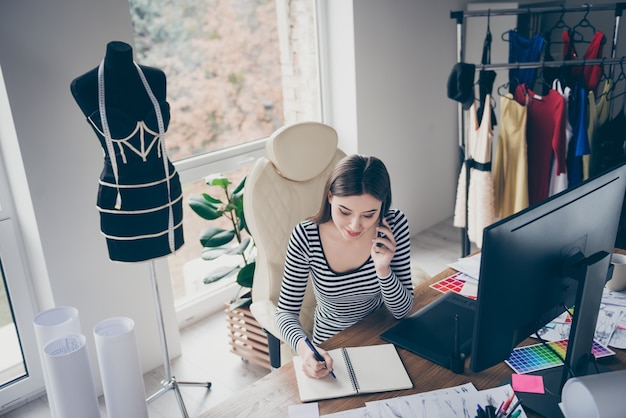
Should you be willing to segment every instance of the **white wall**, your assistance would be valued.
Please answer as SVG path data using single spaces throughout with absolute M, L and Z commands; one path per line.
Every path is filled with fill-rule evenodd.
M 328 42 L 331 60 L 328 66 L 332 98 L 328 102 L 329 122 L 338 129 L 341 146 L 348 151 L 378 156 L 386 163 L 392 179 L 393 205 L 403 210 L 408 217 L 413 235 L 450 217 L 453 211 L 459 162 L 456 103 L 446 97 L 446 83 L 449 72 L 456 61 L 456 22 L 450 18 L 450 11 L 462 8 L 463 1 L 422 2 L 413 0 L 325 0 L 330 14 Z
M 132 30 L 127 0 L 74 0 L 52 1 L 22 0 L 0 2 L 0 58 L 25 172 L 8 174 L 26 179 L 28 190 L 12 183 L 17 205 L 28 200 L 22 197 L 30 192 L 35 219 L 29 218 L 27 211 L 17 208 L 23 233 L 28 233 L 34 224 L 40 237 L 40 253 L 29 251 L 29 265 L 36 288 L 39 311 L 54 305 L 73 305 L 79 310 L 82 329 L 87 338 L 98 386 L 99 378 L 92 328 L 98 321 L 120 315 L 131 317 L 136 322 L 136 333 L 144 371 L 162 364 L 162 360 L 148 263 L 114 263 L 109 260 L 104 238 L 100 233 L 98 213 L 95 206 L 99 175 L 103 164 L 103 152 L 96 137 L 72 97 L 69 88 L 72 79 L 97 66 L 109 41 L 118 40 L 132 43 Z M 170 354 L 177 355 L 180 350 L 167 267 L 163 262 L 157 262 L 157 270 L 170 344 Z M 45 273 L 49 278 L 50 288 L 36 284 L 46 280 Z M 27 241 L 33 237 L 28 234 L 26 247 L 38 247 Z

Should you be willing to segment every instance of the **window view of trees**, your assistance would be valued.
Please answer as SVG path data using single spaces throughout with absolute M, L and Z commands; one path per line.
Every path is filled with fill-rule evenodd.
M 264 138 L 283 125 L 306 120 L 321 120 L 315 9 L 315 0 L 128 0 L 135 34 L 135 56 L 139 64 L 156 67 L 164 71 L 167 77 L 167 97 L 171 111 L 171 118 L 166 137 L 168 156 L 175 163 L 182 179 L 186 160 L 192 157 L 206 165 L 204 176 L 216 173 L 210 153 Z M 184 185 L 183 226 L 186 244 L 168 259 L 173 290 L 177 305 L 210 290 L 212 285 L 202 285 L 202 278 L 212 266 L 199 258 L 202 248 L 197 238 L 207 222 L 191 211 L 187 204 L 188 198 L 209 191 L 202 178 L 195 178 Z M 249 171 L 250 165 L 233 167 L 223 174 L 236 183 Z
M 168 77 L 167 95 L 172 115 L 166 142 L 169 156 L 173 161 L 265 137 L 284 123 L 283 96 L 276 5 L 275 0 L 130 0 L 133 25 L 136 33 L 135 54 L 140 64 L 161 68 Z

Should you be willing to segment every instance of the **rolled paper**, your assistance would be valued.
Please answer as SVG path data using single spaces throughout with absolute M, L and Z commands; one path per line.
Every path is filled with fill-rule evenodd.
M 626 387 L 626 370 L 621 370 L 590 375 L 568 379 L 563 388 L 562 393 L 562 399 L 564 414 L 567 418 L 619 418 L 624 417 L 624 407 L 622 403 L 624 395 L 624 387 Z
M 107 413 L 109 418 L 148 418 L 148 413 L 142 369 L 134 331 L 135 324 L 132 319 L 125 317 L 114 317 L 100 322 L 94 328 L 94 335 Z
M 66 336 L 50 341 L 44 348 L 44 353 L 49 374 L 49 383 L 54 389 L 53 394 L 55 407 L 59 417 L 68 418 L 101 418 L 99 405 L 87 349 L 85 336 L 81 334 L 75 334 Z
M 76 308 L 69 306 L 60 306 L 38 313 L 33 320 L 35 331 L 37 345 L 39 352 L 42 365 L 44 380 L 48 398 L 48 402 L 52 418 L 63 418 L 58 413 L 54 402 L 56 398 L 54 392 L 55 388 L 49 383 L 49 373 L 44 353 L 44 348 L 50 341 L 58 339 L 68 335 L 81 334 L 79 317 L 79 313 Z

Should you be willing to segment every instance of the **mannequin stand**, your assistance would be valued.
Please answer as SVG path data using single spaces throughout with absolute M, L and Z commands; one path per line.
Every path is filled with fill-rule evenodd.
M 182 385 L 203 387 L 207 389 L 211 389 L 211 382 L 187 382 L 177 381 L 172 374 L 169 354 L 168 350 L 162 309 L 155 268 L 153 259 L 149 263 L 151 277 L 153 288 L 153 294 L 155 302 L 157 317 L 157 321 L 159 325 L 160 337 L 164 363 L 165 377 L 161 382 L 162 388 L 146 399 L 148 404 L 157 399 L 170 390 L 173 390 L 181 412 L 184 418 L 189 418 L 179 387 Z

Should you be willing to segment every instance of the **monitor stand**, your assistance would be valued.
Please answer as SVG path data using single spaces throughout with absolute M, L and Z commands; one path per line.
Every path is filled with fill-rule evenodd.
M 564 366 L 539 372 L 535 374 L 543 376 L 545 394 L 520 393 L 519 397 L 522 401 L 523 406 L 547 417 L 564 418 L 560 408 L 562 388 L 569 376 L 582 376 L 602 372 L 592 353 L 593 339 L 607 271 L 606 263 L 599 263 L 608 256 L 608 252 L 600 251 L 586 258 L 580 251 L 566 260 L 563 270 L 563 274 L 574 279 L 578 282 L 573 319 L 568 340 L 568 345 L 564 362 Z

